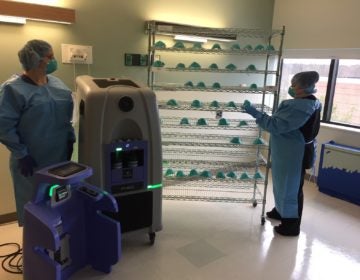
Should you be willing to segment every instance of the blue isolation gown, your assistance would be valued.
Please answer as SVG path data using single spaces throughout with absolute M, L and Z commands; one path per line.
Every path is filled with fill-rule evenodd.
M 320 108 L 321 104 L 318 100 L 304 99 L 293 99 L 282 101 L 277 110 L 271 117 L 264 113 L 256 119 L 256 123 L 262 128 L 270 133 L 271 162 L 273 187 L 275 202 L 275 206 L 282 218 L 298 218 L 298 202 L 297 200 L 300 182 L 305 145 L 305 141 L 302 133 L 300 129 L 307 121 L 316 110 Z
M 36 170 L 52 164 L 67 160 L 68 152 L 68 144 L 75 141 L 75 137 L 74 130 L 71 123 L 73 108 L 73 104 L 71 92 L 63 82 L 54 76 L 48 75 L 48 84 L 40 86 L 27 82 L 19 76 L 14 76 L 3 84 L 0 89 L 0 142 L 4 144 L 11 152 L 10 159 L 10 169 L 14 185 L 15 198 L 19 224 L 22 225 L 23 221 L 23 207 L 28 201 L 32 199 L 36 186 L 33 176 L 29 177 L 23 177 L 18 166 L 18 159 L 30 154 L 37 164 Z

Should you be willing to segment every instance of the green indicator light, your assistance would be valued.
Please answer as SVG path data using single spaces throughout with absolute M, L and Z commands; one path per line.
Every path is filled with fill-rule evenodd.
M 52 197 L 55 187 L 56 188 L 60 186 L 56 184 L 57 185 L 54 185 L 50 186 L 49 191 L 49 196 Z
M 116 148 L 116 152 L 119 152 L 123 150 L 122 148 Z
M 160 187 L 162 187 L 162 183 L 159 184 L 149 185 L 148 184 L 148 189 L 162 188 Z

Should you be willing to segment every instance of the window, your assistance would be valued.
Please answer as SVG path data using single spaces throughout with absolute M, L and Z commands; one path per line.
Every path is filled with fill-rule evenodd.
M 334 90 L 333 99 L 332 110 L 330 118 L 330 122 L 339 123 L 356 126 L 360 127 L 360 60 L 356 60 L 340 59 L 339 62 L 336 80 L 336 84 Z
M 317 71 L 321 77 L 316 85 L 317 91 L 316 96 L 323 103 L 322 118 L 322 122 L 332 123 L 340 125 L 360 128 L 360 60 L 342 59 L 283 59 L 282 68 L 282 74 L 279 101 L 290 98 L 287 93 L 288 88 L 291 84 L 291 79 L 296 73 L 304 71 Z

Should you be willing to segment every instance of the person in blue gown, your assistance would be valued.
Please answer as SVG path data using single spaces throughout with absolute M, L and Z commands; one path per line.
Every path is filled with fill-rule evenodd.
M 71 122 L 73 109 L 72 93 L 69 89 L 61 80 L 50 74 L 57 69 L 57 62 L 50 44 L 42 40 L 31 40 L 18 52 L 18 56 L 24 70 L 23 74 L 13 76 L 2 84 L 0 88 L 0 142 L 10 150 L 10 170 L 13 182 L 19 226 L 23 225 L 23 209 L 25 204 L 32 199 L 36 186 L 33 175 L 36 170 L 71 158 L 75 136 L 73 127 Z
M 313 166 L 315 157 L 315 148 L 316 142 L 315 138 L 319 132 L 320 122 L 321 102 L 312 94 L 316 93 L 315 85 L 319 79 L 319 74 L 314 71 L 299 72 L 292 78 L 288 93 L 294 98 L 282 101 L 275 113 L 271 116 L 259 111 L 246 100 L 243 105 L 243 109 L 255 118 L 258 125 L 262 128 L 270 133 L 271 164 L 275 207 L 270 211 L 266 213 L 268 218 L 276 219 L 281 221 L 280 225 L 274 227 L 274 230 L 281 235 L 290 236 L 299 236 L 303 205 L 303 187 L 305 171 Z

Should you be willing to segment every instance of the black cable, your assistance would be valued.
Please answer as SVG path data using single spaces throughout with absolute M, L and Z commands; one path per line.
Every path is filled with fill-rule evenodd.
M 0 244 L 0 248 L 7 246 L 14 247 L 15 245 L 16 249 L 14 252 L 8 254 L 2 255 L 0 255 L 0 258 L 4 258 L 1 263 L 2 268 L 7 272 L 15 274 L 22 274 L 23 272 L 22 259 L 22 249 L 19 244 L 15 243 L 3 243 L 5 244 Z

